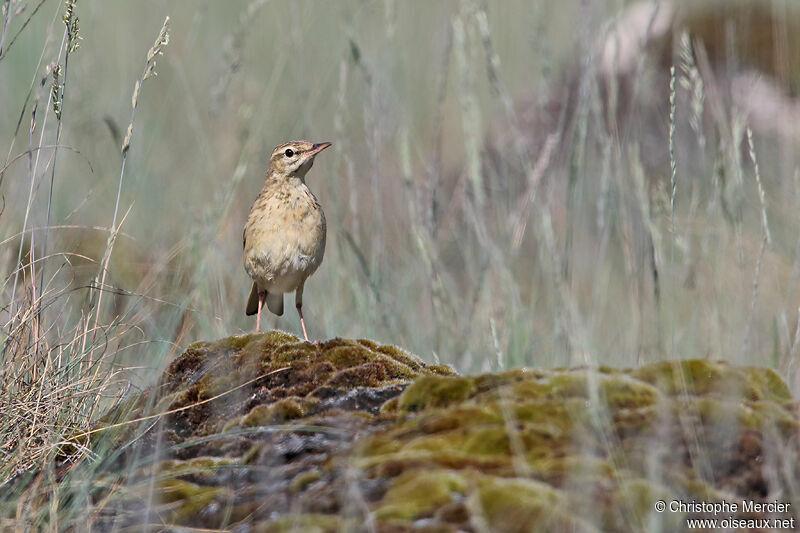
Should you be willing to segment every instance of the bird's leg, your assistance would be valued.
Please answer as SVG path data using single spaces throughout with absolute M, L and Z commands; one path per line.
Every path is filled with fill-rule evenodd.
M 266 293 L 262 291 L 261 290 L 258 294 L 258 300 L 257 323 L 257 332 L 260 332 L 260 317 Z
M 308 337 L 305 324 L 304 319 L 302 312 L 302 298 L 304 283 L 301 283 L 297 289 L 295 296 L 296 304 L 296 308 L 300 318 L 301 325 L 303 332 L 305 340 L 309 342 L 309 337 Z
M 301 308 L 302 308 L 302 303 L 296 303 L 296 307 L 299 315 L 300 317 L 301 325 L 306 342 L 307 341 L 309 341 L 304 320 L 304 319 Z

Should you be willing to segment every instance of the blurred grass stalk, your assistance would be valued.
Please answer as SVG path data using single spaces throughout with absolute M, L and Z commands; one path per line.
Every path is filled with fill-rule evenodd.
M 44 284 L 44 263 L 49 257 L 36 257 L 33 236 L 40 230 L 46 235 L 50 227 L 28 229 L 28 223 L 40 151 L 36 148 L 37 162 L 32 162 L 33 146 L 28 149 L 31 185 L 23 231 L 19 233 L 19 259 L 13 272 L 6 280 L 13 278 L 0 360 L 0 445 L 0 488 L 35 468 L 47 465 L 44 473 L 51 482 L 30 493 L 27 498 L 44 497 L 50 506 L 18 507 L 20 523 L 36 524 L 43 520 L 54 530 L 58 528 L 60 507 L 71 499 L 74 491 L 84 492 L 85 487 L 54 483 L 52 458 L 60 454 L 63 459 L 76 458 L 91 452 L 71 440 L 71 436 L 84 432 L 95 422 L 97 415 L 123 395 L 129 382 L 129 370 L 114 364 L 115 354 L 130 347 L 125 344 L 128 332 L 136 324 L 126 324 L 123 316 L 116 314 L 104 319 L 102 300 L 103 292 L 116 290 L 105 283 L 114 244 L 122 223 L 117 221 L 127 154 L 131 146 L 134 115 L 142 83 L 155 74 L 156 59 L 169 41 L 169 19 L 167 17 L 153 47 L 149 50 L 142 74 L 135 83 L 130 124 L 122 148 L 123 157 L 116 205 L 103 258 L 94 283 L 77 289 L 88 292 L 77 320 L 73 319 L 72 307 L 77 293 L 68 283 L 59 288 L 57 274 L 70 264 L 70 253 L 57 253 L 67 262 Z M 56 76 L 41 127 L 39 147 L 43 146 L 48 111 L 52 102 L 58 122 L 53 156 L 51 160 L 51 187 L 55 179 L 55 151 L 60 141 L 67 56 L 77 48 L 78 35 L 74 1 L 67 1 L 64 22 L 67 27 L 59 54 L 66 50 L 64 76 L 60 83 Z M 35 116 L 41 94 L 37 93 L 31 113 L 31 141 L 36 127 Z M 31 241 L 25 258 L 22 254 L 26 233 L 31 233 Z M 48 198 L 46 218 L 49 222 L 51 203 Z M 42 278 L 37 289 L 37 264 Z M 47 329 L 42 327 L 46 315 Z M 51 70 L 57 76 L 58 67 Z

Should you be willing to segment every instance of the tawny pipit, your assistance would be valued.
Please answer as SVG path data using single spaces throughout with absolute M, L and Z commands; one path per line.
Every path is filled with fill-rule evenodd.
M 279 316 L 283 314 L 283 293 L 295 291 L 295 302 L 305 339 L 309 341 L 302 312 L 302 297 L 304 284 L 307 278 L 316 271 L 323 259 L 326 240 L 326 221 L 321 206 L 305 182 L 305 176 L 313 164 L 315 156 L 332 144 L 327 142 L 314 144 L 303 139 L 282 144 L 276 147 L 271 156 L 264 187 L 253 204 L 243 233 L 244 259 L 245 270 L 254 281 L 246 309 L 247 316 L 257 314 L 257 331 L 260 331 L 260 315 L 265 300 L 270 311 Z

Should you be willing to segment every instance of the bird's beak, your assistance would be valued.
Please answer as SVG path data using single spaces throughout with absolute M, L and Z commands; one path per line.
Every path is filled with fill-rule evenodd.
M 314 156 L 318 154 L 318 153 L 331 146 L 333 144 L 329 142 L 322 142 L 324 143 L 319 143 L 313 144 L 313 148 L 309 151 L 309 155 Z

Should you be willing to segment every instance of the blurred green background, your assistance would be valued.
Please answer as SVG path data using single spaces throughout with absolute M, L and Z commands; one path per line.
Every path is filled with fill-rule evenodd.
M 306 285 L 304 308 L 311 337 L 364 337 L 394 344 L 467 372 L 518 366 L 625 365 L 676 357 L 704 357 L 773 366 L 792 379 L 797 346 L 800 171 L 797 165 L 798 16 L 790 2 L 649 2 L 295 1 L 79 1 L 76 6 L 82 40 L 69 57 L 61 109 L 62 147 L 53 159 L 57 122 L 48 101 L 52 77 L 42 82 L 48 64 L 63 59 L 63 3 L 45 0 L 11 47 L 7 45 L 40 2 L 4 2 L 21 12 L 11 17 L 0 65 L 0 142 L 4 150 L 0 228 L 4 335 L 12 331 L 11 311 L 32 299 L 30 272 L 14 278 L 26 210 L 29 229 L 45 226 L 50 179 L 53 175 L 51 226 L 48 236 L 44 325 L 52 346 L 97 313 L 109 362 L 138 367 L 134 374 L 147 381 L 188 343 L 251 331 L 256 323 L 243 313 L 251 282 L 242 268 L 241 231 L 251 204 L 262 185 L 268 156 L 275 145 L 294 138 L 333 142 L 307 178 L 328 216 L 328 243 L 324 263 Z M 120 198 L 121 233 L 114 245 L 103 304 L 96 310 L 88 287 L 97 276 L 108 239 L 120 177 L 120 146 L 130 119 L 132 90 L 165 17 L 170 16 L 169 45 L 141 89 Z M 27 233 L 22 248 L 23 265 L 43 254 L 43 229 Z M 298 318 L 290 307 L 281 319 L 268 315 L 267 325 L 300 334 Z M 761 201 L 747 134 L 749 126 L 765 194 Z M 675 65 L 674 120 L 670 121 L 670 69 Z M 46 145 L 29 159 L 26 149 Z M 676 164 L 674 197 L 670 161 Z

